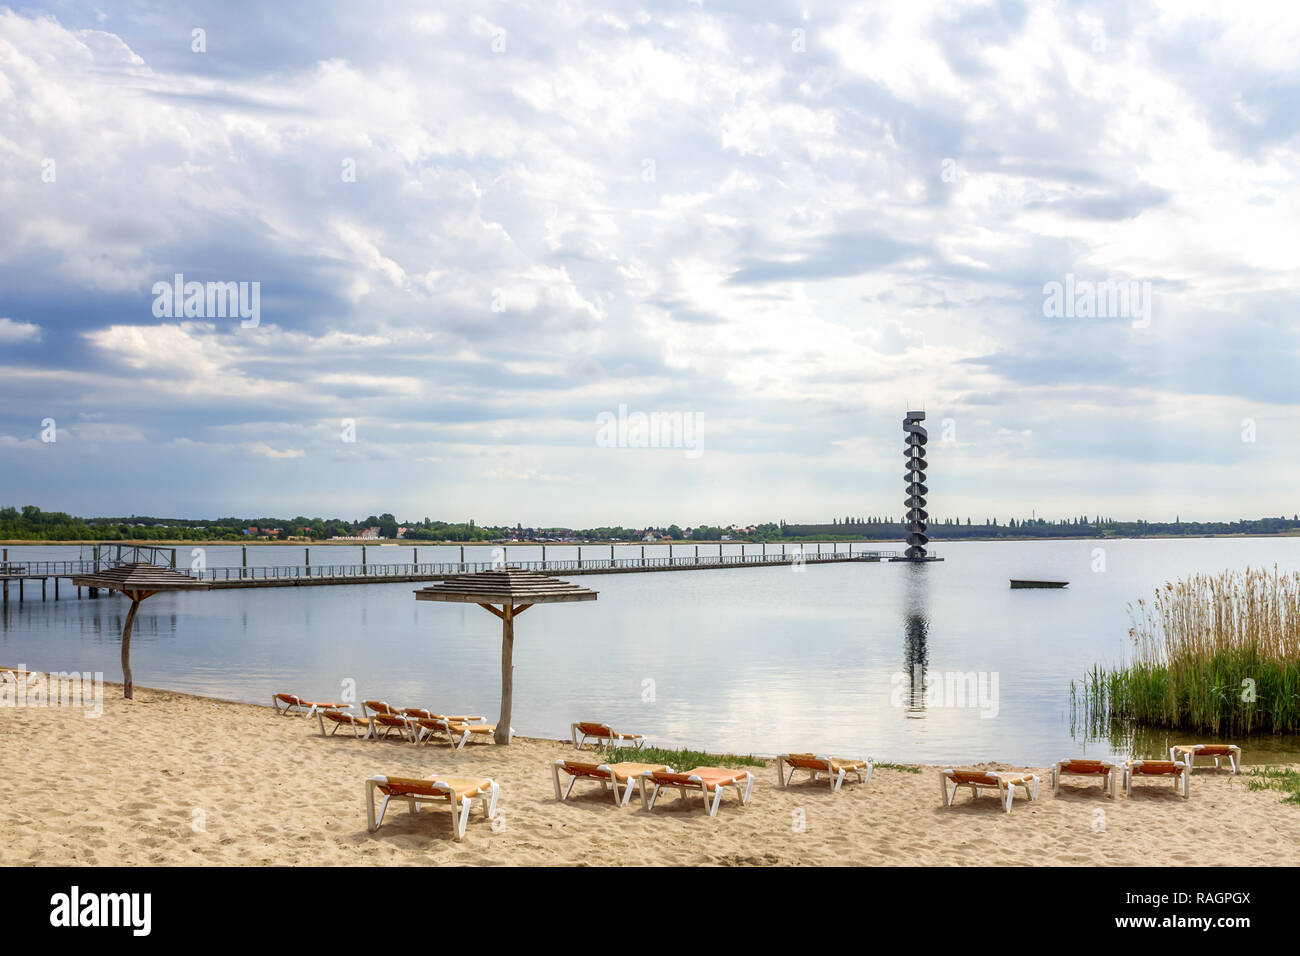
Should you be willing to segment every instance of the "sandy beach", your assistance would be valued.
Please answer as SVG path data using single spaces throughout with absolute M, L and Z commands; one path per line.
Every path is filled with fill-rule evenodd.
M 877 769 L 868 785 L 846 783 L 840 794 L 802 782 L 782 792 L 773 764 L 758 770 L 751 804 L 741 809 L 729 792 L 714 820 L 699 809 L 698 799 L 683 809 L 674 793 L 649 813 L 636 800 L 621 810 L 594 784 L 579 784 L 569 802 L 555 801 L 549 768 L 553 759 L 575 753 L 570 742 L 518 738 L 509 748 L 475 743 L 456 754 L 447 746 L 320 736 L 316 719 L 278 716 L 269 708 L 137 687 L 135 701 L 123 701 L 116 685 L 107 685 L 103 715 L 91 720 L 74 708 L 5 708 L 0 711 L 0 773 L 10 784 L 0 810 L 0 863 L 7 865 L 430 865 L 829 865 L 1295 865 L 1300 863 L 1300 807 L 1283 804 L 1277 791 L 1248 791 L 1246 777 L 1198 770 L 1187 803 L 1164 781 L 1139 786 L 1133 798 L 1106 799 L 1095 782 L 1066 787 L 1053 798 L 1046 769 L 988 765 L 994 769 L 1034 769 L 1045 779 L 1037 803 L 1018 801 L 1008 816 L 990 795 L 972 803 L 963 791 L 952 809 L 941 807 L 936 769 Z M 367 833 L 362 782 L 375 773 L 416 777 L 486 775 L 499 783 L 501 816 L 495 827 L 476 811 L 463 844 L 452 841 L 449 812 L 427 808 L 414 818 L 396 803 L 378 833 Z

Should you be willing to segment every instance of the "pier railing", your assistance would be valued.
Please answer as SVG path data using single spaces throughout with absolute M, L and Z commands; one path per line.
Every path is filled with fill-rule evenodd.
M 554 559 L 530 561 L 501 561 L 407 563 L 395 564 L 387 563 L 238 567 L 220 567 L 188 572 L 192 577 L 210 581 L 268 581 L 319 578 L 334 579 L 347 578 L 424 577 L 447 576 L 499 569 L 505 566 L 551 574 L 576 574 L 620 570 L 628 571 L 657 569 L 726 567 L 742 565 L 767 566 L 783 563 L 840 563 L 848 561 L 877 561 L 895 556 L 895 551 L 860 551 L 817 554 L 813 552 L 778 554 L 717 555 L 583 559 Z

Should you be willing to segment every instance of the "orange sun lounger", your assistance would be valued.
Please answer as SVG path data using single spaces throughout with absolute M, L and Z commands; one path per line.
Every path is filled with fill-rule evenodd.
M 440 714 L 421 708 L 403 708 L 399 713 L 416 720 L 442 720 L 460 723 L 468 723 L 481 722 L 486 719 L 480 715 L 448 715 Z
M 1104 792 L 1111 797 L 1115 797 L 1115 780 L 1121 768 L 1112 762 L 1093 759 L 1068 758 L 1059 761 L 1053 766 L 1051 779 L 1053 795 L 1059 791 L 1062 775 L 1101 776 Z
M 703 806 L 710 816 L 716 816 L 723 790 L 729 786 L 735 789 L 742 806 L 748 803 L 755 779 L 752 773 L 746 770 L 706 767 L 697 767 L 681 773 L 661 770 L 647 770 L 638 777 L 641 800 L 644 809 L 652 810 L 661 788 L 676 788 L 685 800 L 688 791 L 700 792 L 704 799 Z M 647 794 L 647 785 L 652 789 Z
M 616 732 L 607 724 L 597 722 L 582 721 L 571 724 L 571 735 L 575 749 L 580 749 L 587 739 L 596 739 L 599 745 L 607 741 L 610 746 L 616 746 L 626 743 L 630 743 L 634 749 L 641 749 L 645 743 L 645 737 L 640 734 Z
M 320 727 L 322 736 L 326 736 L 326 720 L 331 721 L 334 725 L 328 736 L 334 736 L 342 727 L 350 727 L 355 737 L 361 738 L 370 736 L 372 725 L 372 718 L 335 710 L 318 710 L 316 714 Z
M 1136 759 L 1127 761 L 1124 767 L 1125 795 L 1131 797 L 1134 776 L 1166 776 L 1171 778 L 1176 789 L 1181 781 L 1182 794 L 1185 799 L 1189 798 L 1190 768 L 1187 764 L 1177 761 L 1149 760 Z
M 797 770 L 805 770 L 810 773 L 812 782 L 816 782 L 821 775 L 826 775 L 832 791 L 838 793 L 847 774 L 854 773 L 861 784 L 869 782 L 873 767 L 870 760 L 854 760 L 842 758 L 833 758 L 806 753 L 780 755 L 777 760 L 778 780 L 783 789 L 788 789 L 791 780 Z M 787 765 L 790 769 L 789 774 L 784 773 Z
M 668 765 L 631 762 L 623 762 L 612 764 L 599 764 L 557 758 L 552 765 L 552 771 L 556 800 L 565 801 L 579 778 L 593 779 L 602 782 L 607 789 L 612 789 L 615 805 L 627 806 L 633 789 L 633 781 L 647 771 L 672 771 Z M 561 772 L 567 773 L 570 778 L 567 788 L 561 789 Z M 620 796 L 620 783 L 623 788 Z
M 406 800 L 411 814 L 417 814 L 419 803 L 446 803 L 453 812 L 454 839 L 459 842 L 464 837 L 472 804 L 477 801 L 483 805 L 487 818 L 495 816 L 499 785 L 487 777 L 470 778 L 418 779 L 377 775 L 366 780 L 368 830 L 373 833 L 381 826 L 390 799 Z M 377 817 L 375 813 L 375 791 L 381 792 L 384 798 Z
M 416 741 L 428 741 L 438 734 L 446 734 L 454 750 L 460 751 L 472 736 L 483 736 L 494 739 L 497 725 L 483 723 L 471 724 L 456 721 L 452 719 L 431 718 L 415 721 L 417 733 Z M 513 729 L 509 735 L 513 738 Z
M 273 705 L 280 716 L 293 712 L 302 713 L 309 717 L 320 710 L 339 710 L 346 709 L 348 705 L 344 703 L 330 702 L 317 702 L 307 701 L 294 695 L 285 693 L 278 693 L 273 696 Z
M 1183 744 L 1170 747 L 1170 759 L 1183 762 L 1191 769 L 1195 769 L 1194 762 L 1196 757 L 1213 757 L 1215 769 L 1219 769 L 1221 757 L 1227 759 L 1234 774 L 1239 773 L 1241 764 L 1241 748 L 1235 745 L 1221 744 Z
M 981 789 L 997 789 L 1005 811 L 1010 814 L 1016 786 L 1024 787 L 1028 800 L 1037 800 L 1039 778 L 1034 773 L 1007 773 L 947 768 L 939 773 L 944 806 L 951 807 L 960 786 L 969 787 L 973 798 L 978 797 Z M 952 782 L 952 790 L 948 789 L 948 782 Z
M 371 739 L 385 739 L 395 734 L 406 740 L 413 742 L 417 741 L 417 729 L 415 721 L 399 713 L 378 712 L 370 716 L 371 725 L 370 734 Z

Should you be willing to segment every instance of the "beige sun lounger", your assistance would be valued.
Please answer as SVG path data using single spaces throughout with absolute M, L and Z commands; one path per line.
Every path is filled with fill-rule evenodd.
M 1092 759 L 1068 758 L 1057 761 L 1053 768 L 1051 777 L 1053 794 L 1058 793 L 1062 777 L 1066 775 L 1098 776 L 1102 778 L 1103 790 L 1110 798 L 1115 796 L 1116 777 L 1122 774 L 1121 769 L 1115 762 Z
M 582 721 L 571 724 L 571 735 L 575 749 L 580 749 L 587 739 L 595 739 L 598 745 L 618 746 L 629 742 L 636 749 L 641 749 L 645 743 L 645 738 L 642 734 L 616 732 L 607 724 L 597 722 Z
M 556 800 L 565 801 L 579 778 L 586 778 L 601 781 L 606 788 L 612 790 L 615 804 L 619 806 L 627 806 L 633 789 L 633 781 L 647 771 L 672 771 L 668 765 L 631 762 L 623 762 L 611 764 L 599 764 L 557 758 L 552 765 L 552 771 Z M 567 788 L 561 789 L 561 772 L 567 773 L 570 777 Z M 623 788 L 620 796 L 620 783 Z
M 344 710 L 349 706 L 345 703 L 331 702 L 319 702 L 307 701 L 295 695 L 284 693 L 273 694 L 273 705 L 280 716 L 293 712 L 301 713 L 309 717 L 321 710 Z
M 688 791 L 700 792 L 703 798 L 703 806 L 710 816 L 716 816 L 723 790 L 728 787 L 734 788 L 742 806 L 749 801 L 754 782 L 754 775 L 746 770 L 706 767 L 697 767 L 681 773 L 664 770 L 647 770 L 638 777 L 641 800 L 644 809 L 652 810 L 661 788 L 676 788 L 685 800 Z
M 368 831 L 375 832 L 382 823 L 390 799 L 405 799 L 412 814 L 418 813 L 419 803 L 446 803 L 453 812 L 454 839 L 459 842 L 464 837 L 472 804 L 476 801 L 481 803 L 488 818 L 495 816 L 499 785 L 487 777 L 468 778 L 418 779 L 377 775 L 366 780 Z M 375 813 L 375 791 L 382 793 L 384 798 L 377 817 Z
M 1039 781 L 1038 775 L 1031 773 L 1007 773 L 947 768 L 940 772 L 941 792 L 945 808 L 952 806 L 957 791 L 962 785 L 970 789 L 972 798 L 978 797 L 981 789 L 996 789 L 1005 812 L 1010 814 L 1016 786 L 1022 786 L 1029 801 L 1037 800 Z M 949 792 L 948 785 L 951 781 L 953 787 Z
M 372 718 L 335 710 L 318 710 L 316 714 L 320 727 L 322 736 L 326 736 L 326 721 L 331 721 L 334 726 L 327 736 L 334 736 L 342 727 L 349 727 L 357 738 L 369 738 L 372 728 Z
M 1176 761 L 1134 759 L 1126 762 L 1124 766 L 1124 781 L 1126 796 L 1131 797 L 1134 776 L 1166 776 L 1171 778 L 1176 790 L 1181 782 L 1182 795 L 1185 799 L 1189 798 L 1190 768 L 1188 764 Z
M 828 779 L 832 792 L 839 792 L 847 773 L 854 773 L 861 784 L 869 782 L 873 768 L 870 760 L 857 760 L 820 756 L 809 753 L 781 754 L 777 759 L 778 781 L 782 789 L 787 789 L 797 769 L 810 772 L 812 782 L 816 782 L 823 773 Z M 787 765 L 790 769 L 789 774 L 784 773 Z
M 1195 769 L 1194 761 L 1196 757 L 1213 757 L 1215 770 L 1220 768 L 1220 758 L 1227 758 L 1233 774 L 1240 772 L 1242 750 L 1239 746 L 1223 744 L 1181 744 L 1170 747 L 1170 759 L 1185 763 L 1191 771 Z

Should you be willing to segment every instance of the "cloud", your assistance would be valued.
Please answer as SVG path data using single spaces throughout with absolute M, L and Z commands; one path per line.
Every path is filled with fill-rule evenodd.
M 16 344 L 40 341 L 42 335 L 40 326 L 30 322 L 16 321 L 6 317 L 0 317 L 0 344 Z
M 550 523 L 802 519 L 893 510 L 899 408 L 913 400 L 958 423 L 960 459 L 935 476 L 936 509 L 1010 516 L 1028 498 L 1068 514 L 1145 507 L 1156 485 L 1175 510 L 1180 490 L 1224 498 L 1220 517 L 1287 508 L 1300 452 L 1284 423 L 1296 418 L 1297 169 L 1300 12 L 1279 4 L 1241 16 L 1201 4 L 909 3 L 805 10 L 778 4 L 566 11 L 492 4 L 388 4 L 380 14 L 332 0 L 244 9 L 203 1 L 178 13 L 124 9 L 106 18 L 73 6 L 52 15 L 0 12 L 0 315 L 0 381 L 0 434 L 33 435 L 38 421 L 128 423 L 139 473 L 117 473 L 109 442 L 77 441 L 0 470 L 0 499 L 48 488 L 50 508 L 139 511 L 141 490 L 176 514 L 211 508 L 210 486 L 257 511 L 429 510 Z M 704 459 L 600 453 L 591 440 L 594 415 L 620 406 L 700 412 L 710 424 Z M 1151 325 L 1045 318 L 1042 287 L 1067 275 L 1151 281 L 1157 299 Z M 259 282 L 262 320 L 255 329 L 215 317 L 155 319 L 150 287 L 179 273 L 196 282 Z M 1257 418 L 1270 463 L 1245 503 L 1225 464 L 1241 460 L 1241 418 Z M 1166 423 L 1153 455 L 1180 462 L 1176 480 L 1142 466 L 1140 419 Z M 1116 478 L 1093 489 L 1065 478 L 1093 467 Z M 207 29 L 207 52 L 189 49 L 195 23 Z M 357 421 L 356 443 L 339 442 L 340 420 Z

